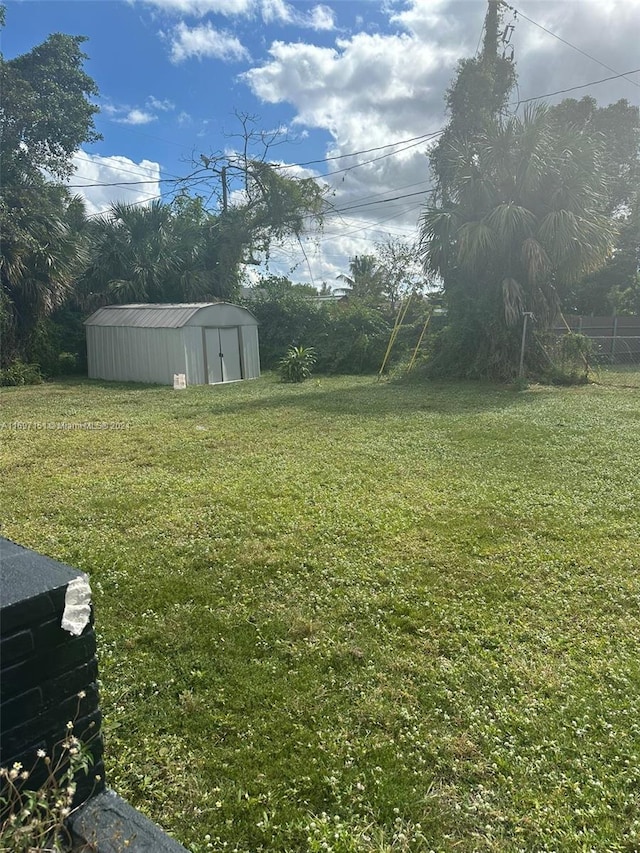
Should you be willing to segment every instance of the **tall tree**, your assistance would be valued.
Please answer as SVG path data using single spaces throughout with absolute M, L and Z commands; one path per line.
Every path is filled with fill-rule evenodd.
M 601 266 L 612 246 L 613 232 L 603 196 L 597 149 L 590 138 L 570 131 L 558 133 L 545 106 L 527 109 L 524 117 L 495 122 L 471 139 L 451 145 L 448 152 L 449 190 L 447 201 L 423 211 L 421 235 L 426 268 L 442 277 L 449 311 L 451 372 L 507 378 L 514 373 L 519 337 L 519 322 L 524 312 L 534 312 L 539 327 L 545 328 L 555 319 L 565 288 L 585 274 Z
M 637 197 L 640 180 L 640 108 L 629 104 L 624 98 L 605 107 L 599 107 L 594 97 L 585 96 L 580 100 L 566 99 L 550 109 L 551 122 L 557 123 L 559 129 L 569 128 L 590 138 L 600 145 L 600 163 L 604 181 L 603 187 L 611 213 L 632 205 Z
M 485 128 L 488 122 L 505 113 L 508 97 L 515 84 L 516 74 L 513 62 L 499 53 L 499 30 L 502 20 L 500 0 L 489 0 L 484 26 L 483 48 L 480 56 L 462 59 L 459 63 L 455 80 L 446 93 L 445 101 L 449 117 L 448 123 L 438 142 L 430 152 L 430 161 L 435 183 L 436 198 L 446 199 L 449 189 L 449 182 L 452 177 L 449 162 L 449 150 L 452 144 L 462 139 L 471 139 Z
M 564 303 L 566 310 L 583 314 L 603 314 L 638 311 L 638 270 L 640 266 L 640 109 L 623 100 L 601 108 L 592 97 L 585 97 L 580 100 L 567 99 L 551 109 L 551 117 L 560 129 L 570 127 L 575 131 L 593 140 L 600 148 L 600 160 L 604 180 L 603 185 L 607 208 L 617 229 L 616 243 L 610 258 L 602 269 L 571 285 Z
M 441 337 L 434 364 L 445 373 L 507 378 L 516 370 L 520 320 L 525 312 L 534 312 L 539 326 L 546 327 L 555 317 L 568 286 L 602 265 L 611 249 L 613 236 L 603 179 L 601 148 L 590 136 L 562 122 L 544 106 L 526 110 L 522 120 L 505 116 L 507 98 L 516 77 L 511 61 L 498 55 L 500 10 L 497 0 L 489 0 L 483 51 L 480 57 L 461 61 L 455 81 L 446 96 L 451 121 L 431 157 L 435 186 L 432 203 L 425 209 L 421 223 L 421 244 L 425 270 L 441 278 L 448 311 L 448 326 Z
M 7 61 L 0 55 L 0 85 L 2 93 L 0 109 L 0 307 L 3 338 L 0 357 L 3 365 L 17 357 L 28 358 L 33 333 L 39 322 L 65 300 L 83 263 L 83 242 L 73 221 L 78 216 L 78 206 L 66 189 L 54 182 L 72 172 L 71 156 L 81 143 L 98 139 L 92 120 L 98 108 L 89 99 L 98 93 L 95 84 L 83 69 L 82 37 L 55 34 L 28 53 Z
M 240 144 L 233 149 L 201 156 L 190 178 L 210 187 L 212 195 L 217 195 L 220 208 L 219 224 L 225 236 L 243 247 L 245 262 L 259 263 L 258 255 L 268 258 L 271 244 L 287 237 L 299 238 L 313 224 L 322 225 L 327 188 L 313 178 L 301 177 L 273 156 L 273 149 L 286 140 L 279 131 L 267 132 L 256 129 L 257 118 L 246 114 L 238 114 L 242 132 L 231 136 L 240 139 Z
M 391 239 L 383 243 L 376 243 L 376 254 L 378 259 L 379 271 L 382 282 L 382 290 L 383 294 L 393 308 L 408 294 L 423 291 L 425 284 L 425 278 L 420 262 L 418 248 L 414 245 L 398 239 Z
M 87 310 L 101 304 L 135 302 L 182 302 L 236 298 L 239 285 L 239 269 L 246 241 L 239 240 L 232 210 L 225 216 L 206 212 L 201 198 L 181 196 L 171 205 L 157 201 L 148 206 L 113 204 L 109 214 L 94 221 L 91 226 L 90 260 L 79 284 L 79 297 Z

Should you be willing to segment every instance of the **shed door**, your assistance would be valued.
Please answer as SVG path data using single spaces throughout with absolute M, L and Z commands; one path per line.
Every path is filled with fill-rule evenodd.
M 238 328 L 233 326 L 232 328 L 205 328 L 205 343 L 207 370 L 207 381 L 210 384 L 242 379 Z
M 232 381 L 242 379 L 240 352 L 239 336 L 237 327 L 219 329 L 220 339 L 220 350 L 222 363 L 223 377 L 223 381 Z

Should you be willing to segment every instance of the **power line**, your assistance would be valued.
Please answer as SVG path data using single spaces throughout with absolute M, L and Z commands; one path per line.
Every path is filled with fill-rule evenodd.
M 554 96 L 559 94 L 563 94 L 594 85 L 625 77 L 632 74 L 640 73 L 640 68 L 630 71 L 616 74 L 612 76 L 588 83 L 574 86 L 564 89 L 525 99 L 522 99 L 516 102 L 511 102 L 511 105 L 519 105 L 533 101 Z
M 164 183 L 177 183 L 183 179 L 178 180 L 169 178 L 164 179 L 160 178 L 138 181 L 97 182 L 86 184 L 64 184 L 68 188 L 80 188 L 115 187 L 130 188 L 134 186 L 141 185 Z M 90 177 L 76 174 L 74 177 L 91 181 Z
M 617 70 L 608 65 L 555 33 L 527 16 L 518 9 L 502 0 L 501 1 L 502 5 L 519 15 L 530 23 L 539 28 L 564 44 L 574 50 L 620 77 L 627 76 L 622 74 L 618 74 Z M 633 80 L 628 81 L 640 88 L 640 84 Z
M 380 146 L 346 153 L 347 154 L 337 155 L 320 159 L 290 164 L 281 164 L 278 168 L 289 168 L 306 166 L 330 162 L 362 154 L 372 153 L 386 148 L 399 146 L 408 143 L 425 140 L 432 136 L 436 135 L 442 131 L 435 131 L 437 132 L 424 134 L 400 140 Z M 385 156 L 390 156 L 395 152 L 391 152 Z M 367 162 L 374 162 L 373 160 Z
M 428 133 L 408 138 L 384 145 L 320 159 L 290 164 L 272 164 L 273 168 L 292 168 L 329 162 L 402 145 L 412 143 L 397 151 L 392 151 L 378 157 L 321 175 L 320 178 L 341 174 L 403 152 L 417 146 L 422 142 L 435 138 L 444 132 L 444 128 Z M 131 187 L 139 185 L 165 183 L 186 184 L 191 179 L 191 188 L 207 180 L 205 176 L 198 178 L 194 176 L 180 177 L 169 173 L 172 177 L 132 181 L 98 182 L 83 184 L 64 184 L 69 188 L 86 189 L 96 187 Z M 633 74 L 640 73 L 640 67 L 626 72 L 616 73 L 608 77 L 520 100 L 510 102 L 512 107 L 560 94 L 564 94 L 621 78 L 627 78 Z M 124 173 L 137 175 L 141 173 L 113 164 L 111 159 L 98 155 L 86 157 L 76 153 L 73 158 L 93 164 L 99 159 L 108 166 Z M 84 180 L 91 180 L 88 176 L 77 175 Z
M 308 161 L 304 163 L 284 164 L 273 164 L 273 168 L 291 168 L 311 164 L 331 161 L 400 145 L 406 142 L 417 140 L 419 141 L 398 151 L 390 152 L 378 158 L 375 158 L 319 176 L 321 178 L 343 173 L 397 154 L 417 146 L 422 141 L 426 141 L 444 133 L 444 127 L 440 130 L 375 148 L 352 152 L 342 155 L 330 157 L 323 160 Z M 640 73 L 640 67 L 626 72 L 617 73 L 607 77 L 555 91 L 542 94 L 528 98 L 510 102 L 510 105 L 515 106 L 533 101 L 551 97 L 560 94 L 564 94 L 621 78 L 626 78 L 633 74 Z M 93 186 L 122 186 L 152 183 L 186 183 L 190 178 L 159 178 L 155 180 L 141 181 L 86 184 L 78 188 L 89 188 Z M 193 179 L 193 185 L 204 182 L 208 178 L 202 177 Z M 119 171 L 136 174 L 138 173 L 119 167 Z M 83 159 L 90 163 L 94 161 L 75 155 L 79 159 Z M 76 185 L 65 185 L 71 187 Z
M 363 165 L 383 159 L 413 147 L 421 142 L 430 138 L 434 138 L 444 132 L 444 128 L 437 131 L 410 138 L 374 148 L 360 151 L 350 152 L 346 154 L 334 156 L 320 160 L 310 161 L 304 163 L 288 164 L 289 168 L 323 162 L 329 162 L 335 160 L 357 155 L 361 153 L 371 153 L 377 150 L 383 150 L 389 147 L 396 147 L 404 143 L 409 142 L 414 143 L 399 151 L 390 152 L 379 158 L 374 158 L 368 161 L 338 170 L 321 177 L 327 177 L 331 175 L 349 171 Z M 617 73 L 608 77 L 599 79 L 585 84 L 581 84 L 552 92 L 542 94 L 529 98 L 518 101 L 511 102 L 511 105 L 517 106 L 521 104 L 554 96 L 560 94 L 564 94 L 621 78 L 627 78 L 632 74 L 640 73 L 640 67 L 626 72 Z M 419 192 L 382 200 L 375 202 L 371 202 L 354 205 L 344 208 L 335 208 L 329 215 L 337 215 L 346 211 L 376 204 L 381 204 L 414 196 L 424 194 Z M 205 178 L 194 179 L 192 175 L 192 182 L 190 187 L 186 187 L 187 178 L 163 179 L 158 179 L 158 182 L 176 183 L 184 182 L 186 188 L 190 189 L 198 183 L 204 182 Z M 146 204 L 152 201 L 160 199 L 169 194 L 165 192 L 147 199 L 132 203 L 132 207 L 141 204 Z M 90 188 L 93 186 L 110 186 L 106 183 L 102 184 L 97 183 L 93 185 L 87 184 L 78 188 Z M 109 207 L 107 209 L 91 215 L 88 218 L 99 216 L 109 212 Z M 89 158 L 75 155 L 77 159 L 81 159 L 91 163 L 95 162 Z M 113 186 L 126 186 L 125 182 L 114 182 Z M 133 174 L 139 174 L 121 167 L 120 171 L 129 172 Z M 154 183 L 155 181 L 143 182 L 130 182 L 131 185 L 142 183 Z M 288 168 L 284 164 L 279 168 Z M 509 6 L 507 7 L 513 10 L 513 7 Z M 370 195 L 363 198 L 370 198 Z M 98 158 L 99 154 L 94 156 Z
M 341 208 L 335 208 L 333 212 L 330 211 L 327 215 L 337 214 L 364 207 L 384 204 L 409 198 L 419 196 L 424 196 L 427 191 L 425 190 L 414 192 L 392 197 L 390 198 L 356 204 Z

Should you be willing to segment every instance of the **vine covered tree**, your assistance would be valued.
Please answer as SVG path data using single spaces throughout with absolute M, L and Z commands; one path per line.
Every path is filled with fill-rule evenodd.
M 426 272 L 440 276 L 448 310 L 448 325 L 440 338 L 432 369 L 454 375 L 481 376 L 505 379 L 515 375 L 522 318 L 525 312 L 534 313 L 538 329 L 545 329 L 555 320 L 568 286 L 601 267 L 611 250 L 614 236 L 603 179 L 601 148 L 594 138 L 558 121 L 545 105 L 526 109 L 522 118 L 504 116 L 501 111 L 516 73 L 508 75 L 497 61 L 491 32 L 496 32 L 496 2 L 490 0 L 483 57 L 462 65 L 453 90 L 459 95 L 458 102 L 448 98 L 449 109 L 466 102 L 459 89 L 467 87 L 466 70 L 478 66 L 480 77 L 497 80 L 495 87 L 487 84 L 485 106 L 476 108 L 477 123 L 471 125 L 454 112 L 444 140 L 439 144 L 432 159 L 435 182 L 434 200 L 421 217 L 421 249 Z

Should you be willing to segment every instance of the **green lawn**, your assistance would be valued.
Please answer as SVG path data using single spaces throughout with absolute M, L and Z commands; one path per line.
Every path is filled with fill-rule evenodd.
M 378 384 L 370 378 L 331 378 L 289 387 L 267 379 L 216 388 L 169 389 L 81 382 L 1 391 L 0 503 L 4 535 L 89 572 L 94 589 L 110 784 L 194 851 L 371 851 L 639 851 L 640 836 L 640 394 L 637 389 L 590 386 L 568 389 L 535 388 L 522 392 L 482 385 Z M 126 422 L 124 430 L 15 429 L 15 422 Z

